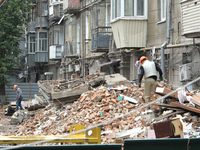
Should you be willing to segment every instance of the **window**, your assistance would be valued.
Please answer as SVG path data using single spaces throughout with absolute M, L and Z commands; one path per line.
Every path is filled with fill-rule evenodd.
M 125 1 L 125 16 L 134 16 L 134 1 L 126 0 Z
M 106 4 L 106 26 L 110 26 L 110 4 Z
M 55 26 L 51 28 L 49 33 L 50 39 L 50 45 L 63 45 L 64 43 L 64 31 L 63 26 Z
M 144 0 L 138 0 L 137 3 L 137 7 L 136 11 L 137 11 L 136 15 L 139 16 L 144 16 Z
M 121 7 L 122 3 L 122 0 L 112 0 L 112 19 L 117 18 L 122 16 L 122 12 L 121 8 L 122 6 Z
M 59 44 L 59 31 L 54 31 L 54 44 L 57 45 Z
M 116 18 L 115 17 L 115 0 L 112 0 L 111 7 L 111 9 L 112 19 Z
M 166 19 L 166 0 L 161 0 L 160 4 L 161 2 L 161 7 L 160 5 L 161 8 L 160 10 L 161 14 L 160 12 L 161 18 L 160 22 L 161 21 L 165 21 Z
M 29 42 L 28 41 L 29 46 L 28 44 L 29 53 L 35 53 L 35 34 L 30 34 L 29 36 L 29 40 L 28 38 Z
M 37 44 L 37 51 L 42 52 L 46 52 L 48 50 L 48 46 L 47 43 L 48 45 L 47 40 L 47 32 L 38 32 L 37 35 L 37 40 L 36 38 Z
M 47 3 L 41 3 L 42 11 L 42 16 L 47 16 L 48 14 Z
M 112 0 L 111 3 L 111 12 L 112 20 L 116 18 L 127 18 L 127 17 L 143 19 L 147 19 L 147 0 Z
M 90 16 L 86 15 L 85 27 L 85 31 L 86 37 L 84 38 L 89 39 L 89 17 Z
M 63 27 L 61 26 L 54 26 L 54 45 L 63 45 L 64 43 L 64 34 Z

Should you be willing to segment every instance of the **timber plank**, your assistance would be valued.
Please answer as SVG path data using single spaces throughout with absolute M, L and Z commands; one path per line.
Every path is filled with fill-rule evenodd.
M 197 113 L 199 113 L 200 115 L 200 109 L 194 108 L 184 105 L 180 104 L 181 103 L 171 102 L 170 104 L 178 107 L 183 109 Z

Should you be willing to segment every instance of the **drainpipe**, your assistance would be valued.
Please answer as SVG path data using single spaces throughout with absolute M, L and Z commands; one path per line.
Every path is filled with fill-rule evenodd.
M 161 49 L 161 67 L 163 74 L 163 80 L 166 81 L 165 74 L 165 61 L 164 52 L 164 48 L 169 44 L 170 40 L 170 32 L 171 18 L 171 14 L 172 0 L 168 0 L 168 7 L 167 22 L 167 40 L 162 44 Z

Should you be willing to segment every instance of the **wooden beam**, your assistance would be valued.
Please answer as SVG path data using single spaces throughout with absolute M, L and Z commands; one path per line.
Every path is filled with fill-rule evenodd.
M 200 115 L 200 109 L 190 107 L 179 103 L 171 102 L 170 104 L 178 107 L 192 112 L 199 113 Z

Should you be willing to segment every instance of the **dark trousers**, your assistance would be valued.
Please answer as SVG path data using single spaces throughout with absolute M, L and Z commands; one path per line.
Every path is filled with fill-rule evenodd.
M 23 109 L 23 108 L 21 104 L 21 102 L 23 98 L 21 95 L 20 98 L 17 98 L 16 105 L 16 109 L 17 111 L 19 106 L 22 111 Z

